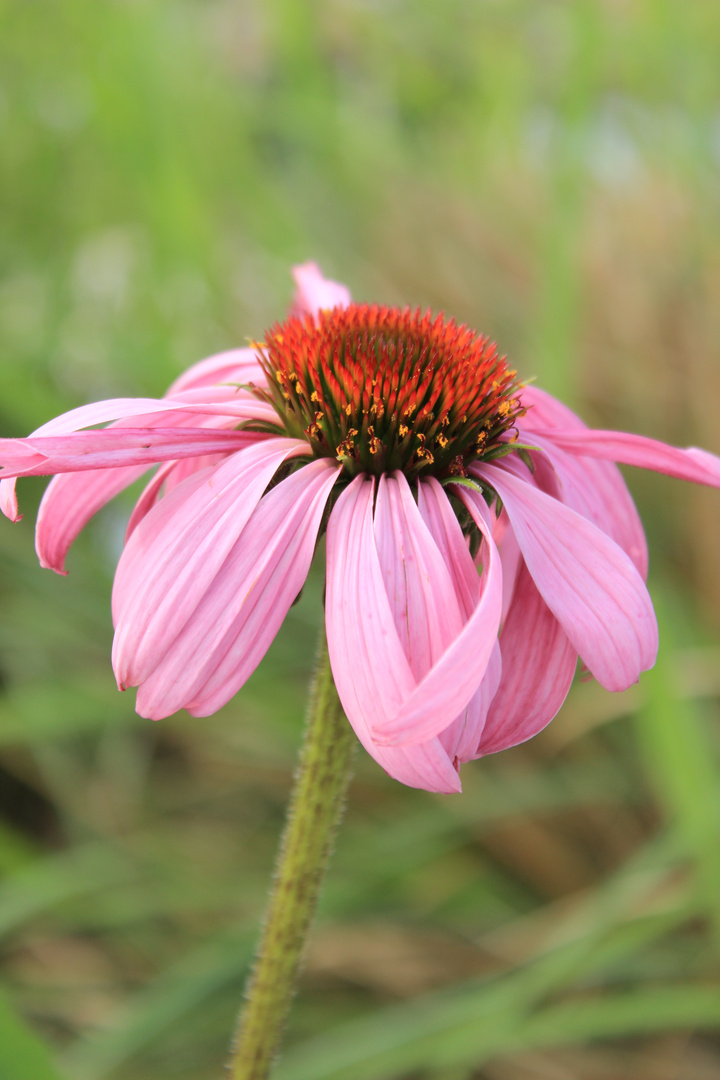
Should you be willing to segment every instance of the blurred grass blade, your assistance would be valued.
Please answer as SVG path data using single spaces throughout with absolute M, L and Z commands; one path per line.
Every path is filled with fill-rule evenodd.
M 239 981 L 250 963 L 257 928 L 249 926 L 217 937 L 184 957 L 126 1002 L 112 1027 L 82 1041 L 69 1050 L 64 1058 L 65 1067 L 74 1080 L 101 1080 L 146 1047 L 155 1043 L 162 1034 L 198 1008 L 206 999 L 231 982 Z
M 655 796 L 672 826 L 679 832 L 682 844 L 696 862 L 701 904 L 714 921 L 716 935 L 720 933 L 720 775 L 716 749 L 700 710 L 694 701 L 681 694 L 675 669 L 667 660 L 673 651 L 675 621 L 661 593 L 655 601 L 660 626 L 661 654 L 657 666 L 642 676 L 647 703 L 637 714 L 637 730 L 645 760 L 655 791 Z
M 136 870 L 130 861 L 107 845 L 90 844 L 67 852 L 51 856 L 24 868 L 0 887 L 0 935 L 4 935 L 43 912 L 69 899 L 124 883 L 136 875 Z
M 19 1019 L 4 997 L 0 995 L 0 1080 L 64 1080 L 64 1075 L 59 1072 L 53 1064 L 44 1043 Z
M 587 1001 L 570 1002 L 544 1011 L 528 1022 L 520 1033 L 520 1044 L 524 1046 L 562 1045 L 603 1038 L 616 1038 L 656 1032 L 694 1029 L 717 1030 L 720 1025 L 720 985 L 678 985 L 654 986 Z
M 655 913 L 652 906 L 667 880 L 666 860 L 672 858 L 673 847 L 661 839 L 652 843 L 568 917 L 563 919 L 545 950 L 519 970 L 430 995 L 425 998 L 395 1006 L 341 1027 L 289 1050 L 278 1067 L 276 1080 L 381 1080 L 400 1077 L 422 1068 L 477 1064 L 518 1046 L 525 1028 L 548 995 L 571 987 L 579 978 L 599 981 L 627 963 L 628 959 L 687 920 L 693 909 L 684 891 L 664 903 L 664 910 Z M 644 907 L 651 911 L 647 917 L 637 917 Z

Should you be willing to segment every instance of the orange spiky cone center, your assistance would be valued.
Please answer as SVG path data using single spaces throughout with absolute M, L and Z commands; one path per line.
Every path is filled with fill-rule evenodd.
M 463 476 L 469 462 L 493 456 L 508 443 L 508 433 L 523 412 L 516 375 L 489 339 L 440 315 L 374 305 L 354 304 L 309 316 L 293 316 L 272 328 L 259 348 L 259 358 L 268 378 L 268 390 L 259 392 L 276 409 L 284 432 L 307 440 L 314 456 L 337 458 L 350 475 L 401 470 L 408 475 Z

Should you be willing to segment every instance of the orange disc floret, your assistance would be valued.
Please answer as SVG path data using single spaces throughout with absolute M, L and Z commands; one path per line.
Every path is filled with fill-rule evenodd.
M 492 342 L 463 325 L 430 313 L 373 305 L 354 304 L 309 316 L 293 316 L 267 332 L 258 357 L 268 377 L 268 389 L 259 393 L 274 406 L 288 435 L 307 439 L 315 456 L 338 458 L 349 473 L 401 470 L 407 475 L 457 475 L 458 467 L 493 454 L 523 411 L 516 376 Z

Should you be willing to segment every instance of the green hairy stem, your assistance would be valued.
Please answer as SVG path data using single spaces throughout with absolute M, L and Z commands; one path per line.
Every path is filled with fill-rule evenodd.
M 356 737 L 343 714 L 331 672 L 325 634 L 323 630 L 308 708 L 305 732 L 258 952 L 239 1017 L 230 1067 L 232 1080 L 265 1080 L 270 1075 L 296 985 L 307 935 L 314 915 L 350 781 Z

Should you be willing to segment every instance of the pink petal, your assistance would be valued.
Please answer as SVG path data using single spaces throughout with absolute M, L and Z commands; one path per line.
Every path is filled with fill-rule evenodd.
M 180 392 L 192 389 L 213 386 L 226 383 L 240 385 L 253 384 L 260 387 L 265 386 L 267 380 L 253 348 L 242 348 L 227 351 L 210 357 L 193 365 L 177 378 L 166 391 L 166 397 L 174 397 Z
M 545 430 L 549 428 L 564 430 L 579 428 L 585 429 L 587 426 L 582 419 L 567 406 L 556 398 L 533 383 L 522 388 L 520 397 L 524 406 L 528 407 L 528 411 L 521 421 L 523 427 L 533 430 Z
M 191 389 L 178 394 L 177 399 L 172 401 L 153 399 L 114 399 L 83 406 L 54 418 L 36 430 L 29 438 L 56 436 L 74 432 L 94 424 L 115 421 L 117 426 L 128 426 L 127 421 L 134 416 L 137 427 L 158 427 L 165 420 L 165 427 L 194 424 L 236 427 L 238 423 L 253 420 L 274 424 L 278 420 L 273 409 L 234 387 L 213 387 L 208 389 Z M 0 481 L 0 511 L 12 520 L 20 520 L 15 492 L 15 479 L 5 475 Z M 19 448 L 25 440 L 0 440 L 0 464 L 3 464 L 3 452 L 13 461 L 24 460 L 26 465 L 32 465 L 33 457 Z M 35 468 L 26 468 L 17 475 L 50 474 L 55 470 L 39 456 L 34 459 Z M 133 465 L 132 461 L 114 462 L 112 467 Z M 99 464 L 86 462 L 82 468 L 101 468 Z
M 523 742 L 535 735 L 552 720 L 562 706 L 571 685 L 577 664 L 577 654 L 560 625 L 541 597 L 526 566 L 522 564 L 518 576 L 514 597 L 500 636 L 500 646 L 502 654 L 502 680 L 490 707 L 478 751 L 480 755 L 492 753 Z
M 292 314 L 308 314 L 314 316 L 322 310 L 330 310 L 336 307 L 347 307 L 351 302 L 350 293 L 346 286 L 324 277 L 317 264 L 312 261 L 294 267 L 292 271 L 296 287 L 291 310 Z
M 496 640 L 491 653 L 486 672 L 480 685 L 470 701 L 466 710 L 444 731 L 438 737 L 451 760 L 466 762 L 478 757 L 478 749 L 487 720 L 489 711 L 500 684 L 503 668 L 503 661 L 499 643 Z
M 190 420 L 193 413 L 213 414 L 235 417 L 239 420 L 277 420 L 277 416 L 269 406 L 232 387 L 212 388 L 212 393 L 188 391 L 178 395 L 178 400 L 133 398 L 127 399 L 111 399 L 78 407 L 52 419 L 33 432 L 30 437 L 58 435 L 76 432 L 93 425 L 131 417 L 140 419 L 153 418 L 162 413 L 187 413 Z M 141 422 L 138 427 L 145 426 Z
M 0 511 L 13 522 L 18 522 L 23 517 L 19 513 L 16 492 L 16 480 L 0 480 Z
M 372 736 L 371 729 L 393 713 L 412 691 L 414 682 L 410 668 L 398 638 L 379 563 L 373 528 L 373 501 L 375 480 L 359 475 L 341 495 L 333 509 L 328 527 L 326 621 L 331 663 L 343 706 L 360 740 L 366 749 L 391 776 L 410 786 L 441 792 L 460 791 L 460 781 L 454 766 L 437 738 L 411 747 L 381 747 Z
M 36 430 L 32 435 L 47 435 L 76 430 L 81 427 L 116 419 L 121 416 L 148 413 L 152 407 L 157 411 L 157 406 L 164 407 L 157 399 L 113 399 L 108 401 L 82 406 L 53 419 Z M 17 503 L 15 479 L 5 478 L 0 480 L 0 509 L 4 515 L 14 521 L 20 520 Z M 0 440 L 1 446 L 4 440 Z
M 127 542 L 137 526 L 157 503 L 163 490 L 166 495 L 175 487 L 198 472 L 203 472 L 209 468 L 214 467 L 228 455 L 219 455 L 215 454 L 183 459 L 179 461 L 172 460 L 162 464 L 144 489 L 134 507 L 126 527 L 125 542 Z M 257 442 L 264 441 L 262 437 Z M 253 445 L 250 440 L 247 445 Z
M 41 566 L 65 575 L 64 563 L 67 553 L 74 540 L 93 515 L 111 499 L 141 476 L 148 466 L 141 465 L 127 468 L 102 470 L 89 474 L 70 473 L 56 476 L 52 479 L 45 492 L 38 511 L 35 540 L 36 550 Z
M 337 688 L 347 716 L 361 739 L 364 733 L 380 728 L 387 719 L 395 715 L 412 692 L 415 684 L 410 667 L 398 637 L 379 562 L 373 527 L 374 479 L 360 475 L 341 493 L 330 516 L 327 533 L 327 575 L 326 620 L 330 658 Z
M 455 794 L 461 792 L 462 788 L 456 764 L 443 746 L 440 737 L 413 746 L 399 747 L 383 746 L 372 740 L 366 733 L 355 729 L 359 739 L 366 750 L 391 777 L 408 786 L 436 793 Z
M 63 573 L 66 554 L 73 541 L 92 515 L 108 501 L 145 472 L 149 466 L 145 464 L 121 469 L 100 469 L 90 475 L 86 473 L 70 473 L 57 477 L 49 484 L 40 507 L 36 532 L 36 549 L 42 565 Z M 235 420 L 213 414 L 205 415 L 177 410 L 140 417 L 146 427 L 186 427 L 189 420 L 208 428 L 235 425 Z M 158 491 L 167 475 L 174 470 L 185 475 L 215 463 L 217 455 L 197 455 L 183 461 L 183 470 L 179 469 L 177 462 L 171 461 L 151 483 Z M 147 489 L 133 515 L 133 526 L 151 505 L 144 506 L 143 500 L 147 500 Z M 112 424 L 112 428 L 126 428 L 132 424 L 132 419 L 121 419 Z M 195 391 L 183 395 L 185 400 Z M 9 485 L 15 482 L 4 481 Z
M 244 683 L 264 655 L 304 583 L 311 562 L 328 495 L 337 478 L 340 466 L 326 458 L 311 462 L 271 489 L 261 500 L 221 568 L 184 627 L 154 672 L 139 688 L 137 706 L 139 713 L 157 719 L 185 706 L 196 715 L 208 715 L 224 705 Z
M 107 399 L 106 400 L 81 406 L 55 417 L 34 431 L 31 436 L 46 436 L 63 434 L 76 431 L 86 427 L 115 420 L 120 418 L 150 414 L 178 408 L 177 404 L 167 402 L 160 399 L 131 398 Z
M 474 505 L 470 508 L 487 540 L 488 568 L 474 613 L 458 633 L 451 589 L 436 546 L 416 508 L 402 474 L 396 474 L 395 522 L 381 518 L 376 530 L 372 522 L 372 480 L 355 480 L 337 501 L 328 528 L 328 590 L 326 612 L 331 660 L 340 696 L 349 718 L 361 737 L 361 727 L 377 744 L 392 745 L 425 743 L 449 726 L 468 705 L 484 676 L 497 635 L 501 603 L 501 571 L 486 512 Z M 416 670 L 432 665 L 422 677 L 415 676 L 402 645 L 396 617 L 409 623 L 404 636 L 412 658 L 415 649 L 422 659 Z M 402 591 L 400 603 L 394 593 L 403 574 L 409 577 L 413 622 Z M 393 559 L 397 560 L 395 570 L 387 574 Z M 379 506 L 384 506 L 384 496 L 378 493 Z M 394 556 L 387 555 L 394 544 L 397 550 Z M 440 611 L 442 598 L 449 612 Z M 396 566 L 403 563 L 402 575 Z
M 236 542 L 273 475 L 284 460 L 298 451 L 298 440 L 271 439 L 233 455 L 214 469 L 206 471 L 201 486 L 180 484 L 144 518 L 128 542 L 119 562 L 113 594 L 117 620 L 112 662 L 120 685 L 138 685 L 153 671 L 202 600 Z M 172 505 L 172 515 L 168 515 L 167 502 Z
M 448 569 L 421 516 L 406 479 L 402 473 L 380 476 L 374 516 L 374 531 L 379 562 L 397 633 L 416 681 L 422 679 L 460 632 L 463 622 Z
M 162 464 L 143 490 L 133 509 L 126 528 L 125 539 L 126 544 L 137 526 L 157 503 L 161 492 L 171 472 L 177 468 L 177 461 L 172 460 Z M 202 459 L 191 459 L 193 466 L 200 460 L 205 463 L 203 468 L 194 468 L 193 472 L 201 472 L 211 464 L 203 457 Z
M 527 434 L 519 428 L 521 439 L 531 441 L 542 449 L 552 465 L 560 484 L 558 495 L 564 503 L 590 520 L 611 537 L 630 557 L 644 580 L 648 577 L 648 550 L 644 529 L 633 500 L 618 468 L 611 462 L 576 457 L 559 449 L 548 435 Z
M 588 429 L 584 430 L 560 431 L 554 429 L 541 432 L 559 448 L 573 454 L 593 458 L 606 459 L 663 473 L 676 478 L 720 488 L 720 457 L 695 447 L 681 449 L 647 437 L 628 433 Z
M 266 437 L 250 432 L 183 428 L 161 429 L 106 428 L 101 430 L 76 432 L 71 435 L 22 439 L 0 439 L 0 462 L 3 466 L 3 477 L 51 474 L 142 465 L 149 466 L 163 460 L 196 456 L 209 453 L 225 453 L 241 449 Z
M 414 744 L 440 734 L 469 703 L 485 675 L 498 634 L 502 604 L 502 571 L 499 554 L 494 543 L 488 509 L 481 496 L 464 487 L 458 487 L 458 494 L 467 507 L 484 538 L 484 557 L 486 561 L 478 603 L 471 617 L 429 672 L 423 677 L 397 714 L 383 724 L 382 729 L 375 732 L 377 740 L 390 745 L 400 743 Z
M 498 542 L 498 548 L 501 558 L 503 577 L 503 597 L 501 621 L 504 622 L 510 607 L 514 594 L 516 582 L 522 563 L 522 557 L 517 540 L 511 526 L 503 530 L 501 538 Z M 500 519 L 507 522 L 507 515 L 504 511 Z
M 418 483 L 418 510 L 436 545 L 450 574 L 458 602 L 466 620 L 471 616 L 477 604 L 480 590 L 480 577 L 469 551 L 466 540 L 442 486 L 433 478 Z
M 418 485 L 418 509 L 436 544 L 451 575 L 457 598 L 464 616 L 463 623 L 473 614 L 480 594 L 480 577 L 457 519 L 442 487 L 435 479 L 423 481 Z M 451 760 L 466 761 L 475 756 L 489 706 L 498 687 L 502 668 L 500 651 L 496 641 L 493 648 L 485 675 L 467 707 L 438 737 Z M 503 586 L 505 578 L 503 568 Z
M 644 580 L 648 577 L 648 552 L 644 530 L 637 510 L 620 471 L 611 461 L 573 460 L 557 453 L 557 432 L 588 432 L 587 425 L 569 408 L 546 392 L 533 385 L 522 389 L 523 404 L 531 406 L 518 427 L 521 440 L 541 445 L 552 459 L 553 466 L 560 473 L 563 486 L 562 501 L 591 520 L 612 537 L 632 559 Z M 549 437 L 543 442 L 535 437 L 539 431 Z
M 495 464 L 474 467 L 473 472 L 495 489 L 502 499 L 528 568 L 540 593 L 593 675 L 609 690 L 623 690 L 636 681 L 640 673 L 654 664 L 658 646 L 657 625 L 651 601 L 641 577 L 627 555 L 604 533 L 585 518 L 535 487 L 529 478 L 526 482 Z

